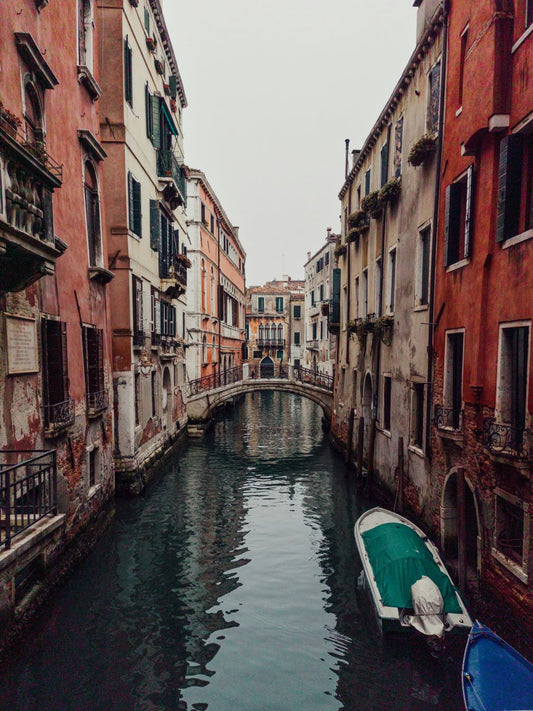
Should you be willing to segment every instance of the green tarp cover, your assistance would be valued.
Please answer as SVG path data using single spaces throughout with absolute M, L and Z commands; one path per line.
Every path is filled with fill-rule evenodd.
M 408 526 L 397 523 L 384 523 L 362 534 L 370 562 L 383 604 L 387 606 L 402 608 L 412 608 L 411 585 L 424 575 L 430 578 L 439 588 L 443 597 L 446 613 L 458 613 L 462 611 L 456 596 L 454 587 L 447 576 L 440 570 L 423 541 L 415 531 Z

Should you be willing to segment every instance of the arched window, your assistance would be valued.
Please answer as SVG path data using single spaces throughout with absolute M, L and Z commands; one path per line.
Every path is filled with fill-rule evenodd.
M 102 256 L 100 226 L 100 211 L 97 180 L 95 170 L 90 161 L 86 161 L 84 168 L 84 190 L 86 214 L 89 266 L 102 266 Z
M 215 279 L 214 270 L 212 266 L 211 268 L 211 295 L 210 293 L 211 299 L 211 314 L 214 315 L 216 306 L 215 301 L 215 295 L 216 291 L 215 286 Z
M 78 0 L 78 65 L 85 66 L 92 72 L 93 68 L 93 15 L 92 0 Z
M 283 328 L 282 324 L 279 324 L 277 328 L 278 333 L 277 336 L 278 340 L 278 344 L 281 344 L 283 340 Z
M 258 330 L 258 337 L 259 341 L 263 341 L 264 339 L 264 328 L 263 324 L 260 324 Z
M 202 341 L 202 363 L 207 363 L 207 339 L 205 335 L 204 334 Z
M 25 84 L 24 99 L 24 119 L 26 139 L 29 143 L 44 142 L 43 117 L 42 102 L 37 89 L 33 83 L 28 79 Z
M 206 272 L 205 263 L 203 259 L 201 262 L 201 303 L 202 313 L 206 313 Z

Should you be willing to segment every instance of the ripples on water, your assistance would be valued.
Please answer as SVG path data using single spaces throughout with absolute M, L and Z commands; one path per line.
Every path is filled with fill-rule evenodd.
M 120 711 L 124 710 L 199 711 L 392 711 L 463 708 L 459 689 L 460 649 L 452 648 L 444 659 L 435 663 L 417 643 L 380 643 L 364 599 L 359 602 L 354 588 L 360 568 L 352 533 L 354 520 L 370 503 L 358 499 L 321 431 L 321 410 L 311 402 L 276 392 L 250 394 L 199 443 L 193 443 L 171 461 L 164 476 L 141 499 L 119 503 L 115 521 L 90 557 L 79 567 L 33 629 L 19 652 L 0 673 L 0 710 L 5 711 Z

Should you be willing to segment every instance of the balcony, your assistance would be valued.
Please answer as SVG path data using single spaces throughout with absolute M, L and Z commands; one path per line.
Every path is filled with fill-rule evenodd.
M 190 262 L 185 255 L 175 255 L 171 264 L 160 263 L 160 268 L 161 290 L 168 296 L 172 298 L 179 298 L 179 296 L 186 292 L 187 286 L 187 270 Z
M 525 429 L 516 428 L 510 425 L 499 423 L 492 418 L 485 418 L 483 422 L 482 439 L 482 443 L 489 451 L 493 455 L 497 458 L 501 457 L 510 460 L 516 460 L 528 464 L 532 463 L 533 453 L 531 446 L 531 434 L 529 430 Z
M 185 170 L 179 163 L 174 152 L 170 150 L 157 149 L 157 173 L 158 177 L 171 179 L 175 183 L 174 195 L 166 194 L 165 198 L 169 203 L 173 210 L 182 205 L 186 206 L 187 200 L 187 194 Z
M 307 340 L 306 345 L 308 350 L 314 350 L 318 351 L 319 349 L 319 343 L 317 339 Z
M 458 434 L 463 432 L 463 409 L 457 409 L 447 408 L 441 405 L 435 405 L 433 422 L 439 431 L 455 433 Z
M 75 404 L 73 398 L 69 398 L 63 402 L 46 405 L 44 406 L 45 428 L 45 436 L 49 437 L 54 435 L 63 429 L 73 424 L 75 420 Z
M 21 291 L 43 276 L 54 274 L 56 260 L 66 250 L 66 245 L 54 236 L 52 191 L 62 185 L 62 168 L 47 152 L 42 142 L 28 142 L 25 136 L 4 121 L 0 120 L 0 209 L 0 291 Z
M 100 391 L 87 393 L 87 413 L 89 417 L 96 416 L 109 407 L 109 400 L 107 390 L 102 390 Z
M 257 340 L 258 347 L 285 347 L 285 339 L 281 338 L 271 338 L 259 337 Z
M 57 513 L 57 482 L 56 451 L 3 450 L 0 454 L 0 549 L 10 549 L 14 538 L 48 515 Z

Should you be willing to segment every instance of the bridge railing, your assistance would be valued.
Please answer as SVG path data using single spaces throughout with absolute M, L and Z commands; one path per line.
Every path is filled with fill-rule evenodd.
M 332 376 L 313 369 L 309 369 L 299 366 L 294 368 L 294 379 L 306 384 L 310 384 L 333 391 L 333 386 L 334 380 Z
M 289 379 L 289 365 L 285 363 L 250 363 L 248 366 L 248 377 L 251 379 L 267 379 L 274 378 Z

